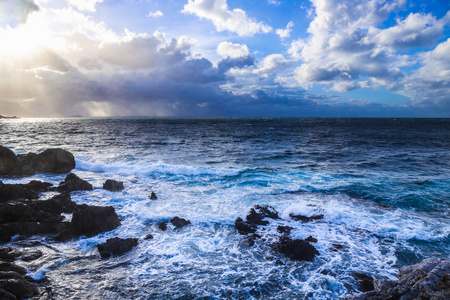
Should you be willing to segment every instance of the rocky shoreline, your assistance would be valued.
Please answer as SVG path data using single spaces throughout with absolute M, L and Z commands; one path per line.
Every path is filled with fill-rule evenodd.
M 71 172 L 76 167 L 73 154 L 62 149 L 48 149 L 38 154 L 32 153 L 17 155 L 6 147 L 0 146 L 0 176 L 26 176 L 41 173 L 67 174 L 64 180 L 57 187 L 50 183 L 35 180 L 20 184 L 6 184 L 0 181 L 0 244 L 8 243 L 13 239 L 22 239 L 35 235 L 45 235 L 62 242 L 84 236 L 88 237 L 113 230 L 121 225 L 121 221 L 112 206 L 95 206 L 75 203 L 71 199 L 70 193 L 83 190 L 88 191 L 93 189 L 92 185 Z M 366 274 L 355 274 L 355 279 L 360 283 L 359 290 L 365 293 L 347 297 L 350 299 L 450 299 L 450 260 L 427 259 L 417 265 L 401 268 L 398 281 L 376 280 Z M 234 225 L 237 233 L 246 237 L 250 247 L 257 242 L 266 245 L 268 250 L 274 253 L 277 264 L 284 264 L 283 260 L 312 262 L 316 256 L 320 254 L 313 244 L 317 242 L 317 238 L 310 236 L 305 239 L 292 239 L 289 232 L 294 228 L 284 225 L 277 211 L 273 207 L 265 205 L 254 205 L 244 220 L 238 217 Z M 17 259 L 30 261 L 39 258 L 42 253 L 22 253 L 8 246 L 0 248 L 0 299 L 51 299 L 51 286 L 44 280 L 36 281 L 26 275 L 26 270 L 14 263 Z M 124 239 L 116 237 L 96 246 L 102 259 L 127 253 L 138 245 L 139 240 L 131 237 Z M 180 230 L 186 226 L 192 226 L 191 221 L 175 216 L 168 222 L 157 223 L 158 228 L 163 231 L 170 226 L 175 230 Z M 107 179 L 102 188 L 111 191 L 119 191 L 124 189 L 123 182 Z M 301 222 L 312 222 L 322 219 L 323 215 L 310 216 L 290 215 L 292 219 Z M 278 221 L 277 235 L 267 233 L 264 228 L 273 220 Z M 48 199 L 40 200 L 40 193 L 51 191 L 60 193 Z M 157 200 L 157 196 L 152 192 L 150 199 Z M 62 214 L 72 215 L 68 221 Z M 149 234 L 144 239 L 152 239 L 153 235 Z M 336 245 L 337 252 L 340 245 Z

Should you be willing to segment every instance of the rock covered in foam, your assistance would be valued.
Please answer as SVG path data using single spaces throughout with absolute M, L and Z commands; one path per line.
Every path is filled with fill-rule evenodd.
M 122 255 L 127 252 L 131 251 L 134 247 L 138 245 L 138 240 L 135 238 L 129 238 L 123 239 L 116 237 L 114 238 L 108 239 L 106 242 L 101 244 L 97 245 L 98 250 L 102 258 L 108 258 L 112 256 Z

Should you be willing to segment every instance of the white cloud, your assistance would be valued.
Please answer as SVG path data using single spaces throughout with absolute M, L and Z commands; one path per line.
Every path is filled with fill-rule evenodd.
M 269 4 L 276 5 L 277 6 L 281 4 L 281 1 L 275 0 L 269 0 L 267 1 Z
M 244 44 L 234 44 L 230 42 L 222 42 L 218 45 L 217 49 L 217 53 L 223 57 L 225 58 L 229 57 L 230 58 L 235 58 L 246 57 L 250 54 L 249 53 L 248 47 Z
M 101 3 L 105 0 L 69 0 L 69 4 L 81 11 L 85 11 L 94 12 L 96 11 L 96 7 L 97 3 Z
M 189 2 L 184 6 L 183 13 L 195 14 L 199 17 L 211 20 L 216 28 L 217 31 L 221 32 L 226 30 L 229 31 L 234 32 L 241 36 L 251 36 L 258 33 L 267 33 L 273 30 L 272 28 L 262 22 L 258 22 L 248 17 L 245 11 L 238 8 L 231 10 L 228 9 L 227 0 L 189 0 Z
M 276 32 L 282 39 L 285 38 L 289 37 L 291 32 L 292 32 L 292 28 L 294 25 L 295 24 L 291 21 L 287 24 L 286 29 L 277 29 Z
M 162 12 L 158 10 L 159 11 L 153 12 L 148 12 L 150 13 L 146 16 L 149 17 L 162 17 L 163 15 L 163 13 Z
M 261 66 L 253 71 L 253 74 L 257 74 L 259 76 L 263 77 L 267 77 L 276 72 L 285 70 L 289 67 L 291 66 L 292 62 L 289 60 L 285 59 L 285 57 L 281 54 L 271 54 L 273 55 L 266 56 L 263 60 Z

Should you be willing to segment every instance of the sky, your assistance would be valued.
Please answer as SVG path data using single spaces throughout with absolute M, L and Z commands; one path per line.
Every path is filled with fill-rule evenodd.
M 113 116 L 285 116 L 352 117 L 450 117 L 450 0 L 299 0 L 295 1 L 265 0 L 0 0 L 0 115 L 6 113 L 37 117 L 84 116 L 102 117 Z

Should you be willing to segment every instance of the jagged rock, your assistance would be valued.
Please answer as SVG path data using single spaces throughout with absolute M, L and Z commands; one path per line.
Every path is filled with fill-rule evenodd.
M 358 286 L 360 291 L 365 292 L 374 290 L 374 279 L 372 276 L 362 273 L 361 273 L 356 272 L 351 275 L 358 281 Z
M 0 289 L 0 299 L 5 300 L 17 300 L 17 298 L 12 294 L 2 289 Z
M 92 185 L 88 182 L 80 178 L 76 175 L 72 173 L 71 173 L 66 176 L 66 177 L 64 181 L 60 183 L 61 184 L 57 187 L 57 191 L 62 192 L 68 192 L 84 190 L 93 190 L 93 189 Z
M 153 192 L 152 191 L 150 198 L 152 200 L 157 200 L 158 199 L 155 193 Z
M 178 229 L 191 224 L 192 223 L 188 220 L 182 219 L 184 218 L 179 218 L 178 216 L 174 216 L 176 217 L 172 218 L 170 222 Z
M 319 241 L 315 238 L 311 236 L 308 236 L 305 240 L 309 242 L 316 243 Z
M 319 253 L 316 248 L 306 241 L 301 239 L 296 239 L 294 240 L 286 236 L 282 236 L 277 243 L 271 245 L 274 250 L 278 252 L 283 254 L 292 260 L 307 261 L 313 261 L 315 256 L 320 254 Z
M 101 207 L 99 206 L 89 206 L 85 204 L 81 205 L 78 205 L 75 210 L 72 217 L 71 226 L 74 232 L 79 235 L 93 236 L 98 234 L 102 232 L 105 232 L 113 230 L 121 224 L 120 220 L 112 206 Z
M 401 268 L 398 275 L 398 281 L 388 280 L 375 280 L 374 285 L 375 290 L 364 293 L 353 295 L 345 298 L 349 300 L 371 300 L 394 299 L 406 300 L 413 299 L 422 299 L 445 300 L 450 299 L 450 259 L 440 259 L 431 258 L 426 259 L 419 263 L 414 265 Z
M 319 220 L 324 218 L 324 215 L 322 214 L 318 215 L 314 215 L 310 217 L 308 217 L 300 215 L 296 215 L 291 213 L 289 216 L 295 220 L 305 222 L 309 222 L 315 220 Z
M 247 222 L 256 225 L 265 225 L 269 224 L 269 222 L 265 220 L 262 219 L 266 218 L 279 219 L 278 213 L 273 207 L 266 205 L 256 205 L 250 209 L 250 213 L 248 214 L 246 218 Z
M 144 240 L 149 240 L 154 238 L 152 234 L 147 234 L 144 238 Z
M 285 226 L 279 225 L 277 228 L 277 230 L 279 233 L 290 234 L 290 231 L 294 228 L 290 226 Z
M 104 243 L 97 245 L 98 250 L 102 258 L 108 258 L 112 256 L 122 255 L 123 254 L 130 251 L 136 246 L 138 245 L 138 240 L 135 238 L 129 238 L 125 239 L 117 238 L 118 237 L 109 239 Z
M 159 229 L 163 231 L 167 230 L 167 226 L 168 222 L 160 222 L 158 223 L 157 224 Z
M 23 199 L 36 199 L 39 197 L 39 193 L 47 190 L 53 184 L 34 180 L 26 184 L 5 184 L 0 181 L 0 203 L 8 200 Z
M 109 179 L 108 180 L 107 179 L 103 185 L 103 189 L 105 189 L 111 191 L 117 191 L 122 190 L 124 189 L 124 185 L 123 182 L 118 181 Z
M 18 279 L 16 278 L 10 278 L 6 279 L 0 279 L 0 289 L 4 290 L 12 294 L 18 299 L 23 299 L 30 298 L 38 294 L 38 290 L 37 287 L 23 278 Z
M 235 224 L 234 226 L 237 230 L 239 234 L 246 235 L 251 233 L 255 233 L 257 229 L 257 226 L 253 224 L 246 222 L 244 222 L 242 218 L 238 217 L 235 222 Z
M 18 266 L 11 262 L 0 262 L 0 271 L 10 271 L 15 272 L 23 276 L 24 274 L 25 276 L 26 272 L 25 268 Z
M 12 262 L 20 255 L 14 251 L 11 247 L 1 247 L 0 250 L 0 261 L 5 261 Z

